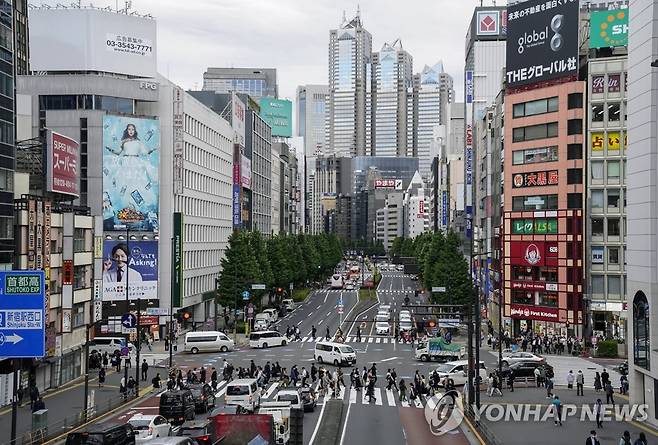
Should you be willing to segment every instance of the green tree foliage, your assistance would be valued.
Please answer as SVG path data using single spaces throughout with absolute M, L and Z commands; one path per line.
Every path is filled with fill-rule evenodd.
M 252 284 L 260 281 L 261 277 L 260 270 L 247 234 L 243 232 L 238 232 L 233 234 L 229 237 L 227 250 L 225 256 L 221 261 L 222 271 L 219 282 L 219 290 L 218 301 L 221 305 L 234 308 L 236 304 L 236 301 L 240 301 L 242 292 L 250 288 Z

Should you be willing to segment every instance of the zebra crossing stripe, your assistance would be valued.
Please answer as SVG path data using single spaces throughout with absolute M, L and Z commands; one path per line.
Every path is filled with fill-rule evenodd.
M 402 401 L 401 400 L 401 405 L 404 407 L 408 407 L 410 406 L 408 401 L 406 400 Z
M 217 392 L 215 396 L 218 398 L 222 396 L 225 389 L 222 391 L 220 389 L 228 383 L 224 380 L 220 381 L 222 382 L 218 382 L 217 388 Z M 157 395 L 160 396 L 161 394 Z
M 353 337 L 348 337 L 346 341 L 348 342 L 352 342 L 353 341 Z
M 375 388 L 374 391 L 375 401 L 375 405 L 379 405 L 380 406 L 383 404 L 381 390 L 380 388 Z
M 386 391 L 388 406 L 396 406 L 395 400 L 395 396 L 392 390 L 388 389 Z
M 309 337 L 306 337 L 306 336 L 302 338 L 301 342 L 306 342 Z
M 419 397 L 416 397 L 414 400 L 415 407 L 418 408 L 423 408 L 422 402 L 421 402 Z
M 372 343 L 373 342 L 373 338 L 371 337 L 369 338 L 368 339 L 368 343 Z
M 375 343 L 380 343 L 381 339 L 381 337 L 380 339 L 379 337 L 375 339 Z
M 272 383 L 267 390 L 264 396 L 265 399 L 268 399 L 273 393 L 276 388 L 277 384 L 278 383 Z
M 351 404 L 356 403 L 357 392 L 354 388 L 350 388 L 350 392 L 349 403 Z

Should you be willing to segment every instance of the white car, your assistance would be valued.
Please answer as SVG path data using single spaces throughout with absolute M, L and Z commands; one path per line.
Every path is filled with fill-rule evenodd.
M 524 361 L 525 362 L 535 362 L 542 363 L 546 360 L 542 357 L 529 352 L 518 351 L 513 353 L 503 355 L 502 364 L 503 366 L 507 366 L 513 363 Z
M 389 304 L 381 304 L 378 309 L 381 313 L 383 311 L 387 312 L 390 312 L 391 309 L 391 305 Z
M 127 421 L 133 428 L 136 434 L 135 439 L 138 444 L 158 437 L 169 437 L 171 430 L 171 425 L 162 415 L 152 415 L 136 414 Z
M 377 322 L 375 327 L 377 336 L 378 335 L 389 335 L 390 333 L 390 326 L 388 322 L 378 321 L 380 322 Z
M 378 312 L 376 317 L 378 318 L 381 317 L 381 318 L 386 317 L 386 320 L 390 320 L 390 312 L 386 311 L 380 309 Z
M 402 310 L 400 311 L 399 312 L 399 318 L 401 319 L 405 318 L 406 319 L 411 319 L 411 312 L 408 310 Z
M 439 364 L 436 369 L 436 370 L 440 378 L 440 385 L 442 385 L 443 379 L 447 377 L 453 380 L 455 386 L 460 386 L 465 385 L 468 379 L 467 373 L 468 365 L 468 360 L 460 360 Z M 484 362 L 480 361 L 480 366 L 479 373 L 481 380 L 481 385 L 486 382 L 488 377 L 486 368 Z

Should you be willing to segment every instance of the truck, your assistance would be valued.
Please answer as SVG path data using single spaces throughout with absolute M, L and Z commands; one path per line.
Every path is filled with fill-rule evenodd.
M 466 354 L 464 345 L 449 343 L 442 337 L 435 337 L 419 341 L 415 351 L 415 357 L 417 360 L 426 361 L 436 360 L 445 361 L 458 360 L 463 358 Z
M 263 402 L 258 410 L 258 414 L 263 414 L 273 416 L 275 444 L 289 444 L 291 435 L 290 421 L 292 405 L 287 401 L 281 401 L 279 402 Z

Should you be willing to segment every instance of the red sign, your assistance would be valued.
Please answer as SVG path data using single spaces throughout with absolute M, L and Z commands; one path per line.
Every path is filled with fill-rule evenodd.
M 621 74 L 609 74 L 608 77 L 608 92 L 620 92 L 621 88 Z
M 159 325 L 159 317 L 157 316 L 149 316 L 142 315 L 140 318 L 139 322 L 140 326 L 153 325 Z
M 603 75 L 596 75 L 598 76 L 593 76 L 592 79 L 591 83 L 592 93 L 603 93 L 604 91 L 605 80 Z
M 519 188 L 543 186 L 558 185 L 558 170 L 551 170 L 549 171 L 543 171 L 522 173 L 514 174 L 512 183 L 514 188 Z
M 57 193 L 79 196 L 78 179 L 79 143 L 74 140 L 60 134 L 54 132 L 50 132 L 48 152 L 49 165 L 48 166 L 48 190 Z
M 559 253 L 557 242 L 529 241 L 531 242 L 511 242 L 511 263 L 515 265 L 534 266 L 557 265 L 557 260 Z
M 62 271 L 63 276 L 62 279 L 63 285 L 72 285 L 73 283 L 74 276 L 73 267 L 73 261 L 71 260 L 63 260 L 63 273 Z
M 233 171 L 233 184 L 236 185 L 240 185 L 241 183 L 240 161 L 235 162 L 234 160 Z
M 558 313 L 558 309 L 554 308 L 524 305 L 512 304 L 511 307 L 510 317 L 517 319 L 549 321 L 559 321 Z
M 521 281 L 521 282 L 516 281 L 511 283 L 511 289 L 534 290 L 541 291 L 545 290 L 546 285 L 544 284 L 546 283 L 530 282 L 525 282 Z

